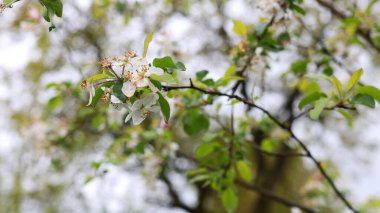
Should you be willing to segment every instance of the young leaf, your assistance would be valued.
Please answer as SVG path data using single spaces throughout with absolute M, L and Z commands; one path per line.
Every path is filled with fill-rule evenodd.
M 335 77 L 337 76 L 332 76 L 332 82 L 334 86 L 337 90 L 339 95 L 342 95 L 342 85 L 340 81 Z
M 252 173 L 251 169 L 247 163 L 245 161 L 241 160 L 237 162 L 237 168 L 241 177 L 242 177 L 242 179 L 248 182 L 250 182 L 251 181 L 253 176 Z
M 310 61 L 311 60 L 305 59 L 303 60 L 299 60 L 292 63 L 290 67 L 290 71 L 296 74 L 305 74 L 307 72 L 307 68 L 308 64 Z
M 352 118 L 349 113 L 348 114 L 345 110 L 341 109 L 336 110 L 346 119 L 347 123 L 350 128 L 352 127 L 353 122 Z
M 153 37 L 153 32 L 150 32 L 146 37 L 144 42 L 144 46 L 143 57 L 146 57 L 149 46 L 150 43 Z
M 301 110 L 307 105 L 316 101 L 322 97 L 326 97 L 327 96 L 323 93 L 319 92 L 315 92 L 303 98 L 300 102 L 298 106 L 299 110 Z
M 306 11 L 301 7 L 299 5 L 292 3 L 291 3 L 289 7 L 291 9 L 304 16 L 306 15 Z
M 178 82 L 178 80 L 171 75 L 167 73 L 166 73 L 162 75 L 152 74 L 151 73 L 150 78 L 156 81 L 163 82 L 169 84 L 177 84 Z
M 323 98 L 319 99 L 319 100 L 315 102 L 315 106 L 314 107 L 310 112 L 310 116 L 313 120 L 317 120 L 319 118 L 320 114 L 323 110 L 324 108 L 327 104 L 329 100 L 328 98 Z
M 111 77 L 106 74 L 97 74 L 95 75 L 90 77 L 85 80 L 89 83 L 92 82 L 93 82 L 104 79 L 110 78 Z
M 231 188 L 227 188 L 226 190 L 222 191 L 222 196 L 221 194 L 223 204 L 226 209 L 228 213 L 232 213 L 237 208 L 238 202 L 238 198 L 235 191 Z
M 186 69 L 185 65 L 181 62 L 177 62 L 176 65 L 177 69 L 181 70 L 182 71 L 186 71 Z
M 196 78 L 198 81 L 202 81 L 205 76 L 206 78 L 206 76 L 209 72 L 206 70 L 201 70 L 202 71 L 198 71 L 196 74 Z
M 229 67 L 225 72 L 224 77 L 229 77 L 234 75 L 237 71 L 237 67 L 233 65 Z
M 158 92 L 159 97 L 158 101 L 161 109 L 161 111 L 164 117 L 165 123 L 168 123 L 170 116 L 170 106 L 166 99 L 159 93 Z
M 184 130 L 187 134 L 191 136 L 199 133 L 203 131 L 209 130 L 208 129 L 210 124 L 209 121 L 208 117 L 203 114 L 199 109 L 194 109 L 186 112 L 186 114 L 182 117 L 182 121 Z
M 372 97 L 380 104 L 380 90 L 377 88 L 373 86 L 362 86 L 357 89 L 357 93 L 360 94 L 366 94 L 371 96 Z
M 164 69 L 162 70 L 167 70 L 168 68 L 177 69 L 177 67 L 175 63 L 173 61 L 171 57 L 167 56 L 166 56 L 162 58 L 155 58 L 153 61 L 153 66 L 156 67 Z
M 210 143 L 202 143 L 202 144 L 198 146 L 195 152 L 195 156 L 198 158 L 202 158 L 205 157 L 211 153 L 214 149 L 214 144 Z
M 363 73 L 363 69 L 358 69 L 360 70 L 355 71 L 349 80 L 347 86 L 347 91 L 350 91 L 358 82 Z
M 376 107 L 375 106 L 375 101 L 373 97 L 367 94 L 358 94 L 352 99 L 354 100 L 352 100 L 354 104 L 358 104 L 362 105 L 372 108 Z
M 117 81 L 112 88 L 113 95 L 117 97 L 118 99 L 124 103 L 125 103 L 128 98 L 124 95 L 121 89 L 122 89 L 123 85 L 123 83 L 119 81 Z
M 91 105 L 93 107 L 95 107 L 102 96 L 103 96 L 104 92 L 101 88 L 97 88 L 95 92 L 95 94 L 92 100 Z
M 246 26 L 242 22 L 238 20 L 234 20 L 233 23 L 234 23 L 233 30 L 237 35 L 242 36 L 242 37 L 246 35 L 247 31 Z

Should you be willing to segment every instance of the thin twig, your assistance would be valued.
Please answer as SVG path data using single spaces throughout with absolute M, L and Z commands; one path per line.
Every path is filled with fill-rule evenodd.
M 254 149 L 258 151 L 263 154 L 270 156 L 277 157 L 308 157 L 307 154 L 303 153 L 287 152 L 273 152 L 267 151 L 259 147 L 257 144 L 253 143 L 253 145 Z
M 235 183 L 247 189 L 258 192 L 258 193 L 267 198 L 282 204 L 289 207 L 295 207 L 309 213 L 316 213 L 317 211 L 303 205 L 287 199 L 278 195 L 277 195 L 272 192 L 262 188 L 254 184 L 250 184 L 238 179 L 238 180 L 235 181 Z M 195 163 L 199 163 L 198 160 L 182 152 L 177 152 L 178 155 L 182 157 L 186 158 L 194 162 Z M 216 170 L 210 166 L 206 167 L 211 170 Z
M 278 202 L 290 207 L 296 207 L 304 211 L 305 212 L 311 213 L 315 213 L 318 212 L 310 208 L 294 202 L 286 199 L 275 194 L 274 194 L 271 192 L 256 185 L 247 183 L 241 180 L 236 180 L 235 182 L 239 185 L 245 188 L 247 188 L 256 191 L 261 194 L 261 195 L 270 199 Z
M 369 29 L 359 26 L 356 31 L 359 36 L 365 40 L 366 40 L 369 45 L 379 53 L 380 53 L 380 47 L 376 45 L 374 41 L 371 37 L 371 33 Z M 341 19 L 346 19 L 350 17 L 350 16 L 341 11 L 337 8 L 334 6 L 332 2 L 328 2 L 324 0 L 316 0 L 320 5 L 327 9 L 334 15 Z
M 318 169 L 331 186 L 338 197 L 344 202 L 346 206 L 354 212 L 358 212 L 339 190 L 332 179 L 323 168 L 318 160 L 314 156 L 304 143 L 296 136 L 291 128 L 288 124 L 283 123 L 279 120 L 267 110 L 251 101 L 236 95 L 223 93 L 215 90 L 207 90 L 194 86 L 190 80 L 191 86 L 163 86 L 163 89 L 167 91 L 174 90 L 186 89 L 190 89 L 197 90 L 205 94 L 227 97 L 231 99 L 235 99 L 240 101 L 247 105 L 260 110 L 262 112 L 267 116 L 275 123 L 280 127 L 290 133 L 292 138 L 297 142 L 306 154 L 308 158 L 312 160 Z

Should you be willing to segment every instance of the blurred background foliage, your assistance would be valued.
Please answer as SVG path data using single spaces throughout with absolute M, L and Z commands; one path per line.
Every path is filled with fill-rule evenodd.
M 80 88 L 80 82 L 100 70 L 99 62 L 102 58 L 122 55 L 127 50 L 142 51 L 144 38 L 150 31 L 155 33 L 147 58 L 169 55 L 185 63 L 189 71 L 178 74 L 181 83 L 187 84 L 190 77 L 200 85 L 212 86 L 232 65 L 240 69 L 249 61 L 246 71 L 247 79 L 237 93 L 245 97 L 252 97 L 282 120 L 293 118 L 300 112 L 296 107 L 303 96 L 321 88 L 330 93 L 334 90 L 326 83 L 317 84 L 303 76 L 316 72 L 327 76 L 336 75 L 345 83 L 354 71 L 364 67 L 363 83 L 379 86 L 378 59 L 380 51 L 380 5 L 378 1 L 319 0 L 297 1 L 291 10 L 282 8 L 286 1 L 247 0 L 243 1 L 203 0 L 124 1 L 120 0 L 64 1 L 62 18 L 54 17 L 54 30 L 49 32 L 50 23 L 43 21 L 42 8 L 37 1 L 23 0 L 4 10 L 1 15 L 1 40 L 15 43 L 27 38 L 31 44 L 24 64 L 13 72 L 11 68 L 1 67 L 4 71 L 1 77 L 5 95 L 1 100 L 1 107 L 10 119 L 4 119 L 4 126 L 15 130 L 12 147 L 0 156 L 0 212 L 225 212 L 222 201 L 212 185 L 205 185 L 200 174 L 204 165 L 217 167 L 226 162 L 228 140 L 235 131 L 237 158 L 241 155 L 249 164 L 255 184 L 280 196 L 322 212 L 344 212 L 345 207 L 316 169 L 300 158 L 266 156 L 262 151 L 281 153 L 300 151 L 289 135 L 260 113 L 239 103 L 232 103 L 223 98 L 216 100 L 197 91 L 170 91 L 172 114 L 170 124 L 164 124 L 159 116 L 151 117 L 138 126 L 124 125 L 124 113 L 101 101 L 96 107 L 85 107 L 89 95 Z M 317 154 L 324 167 L 354 204 L 363 212 L 375 212 L 380 206 L 380 200 L 367 197 L 365 201 L 355 201 L 355 183 L 340 174 L 341 165 L 348 164 L 359 169 L 359 174 L 366 177 L 363 161 L 371 162 L 368 153 L 374 148 L 379 136 L 374 136 L 380 124 L 372 118 L 380 113 L 359 107 L 358 111 L 350 112 L 354 127 L 349 127 L 343 117 L 335 111 L 321 113 L 320 122 L 315 122 L 306 116 L 294 122 L 296 131 Z M 239 202 L 236 212 L 298 212 L 295 208 L 288 207 L 241 185 L 237 185 Z M 244 52 L 252 43 L 245 33 L 255 31 L 260 38 L 260 28 L 271 20 L 275 13 L 275 21 L 269 29 L 270 37 L 261 40 L 258 48 L 251 52 Z M 230 111 L 232 104 L 235 108 L 235 129 L 231 130 Z M 221 79 L 220 85 L 231 88 L 231 80 Z M 127 178 L 130 183 L 119 183 Z

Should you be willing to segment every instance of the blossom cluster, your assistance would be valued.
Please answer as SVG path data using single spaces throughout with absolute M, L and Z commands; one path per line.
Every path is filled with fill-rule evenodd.
M 145 57 L 140 57 L 133 51 L 127 51 L 123 57 L 104 58 L 100 61 L 100 65 L 106 70 L 107 70 L 113 74 L 113 76 L 109 76 L 109 78 L 101 79 L 100 84 L 106 82 L 115 82 L 119 81 L 123 83 L 122 85 L 121 92 L 129 99 L 125 103 L 116 96 L 111 89 L 106 87 L 102 87 L 104 94 L 101 98 L 102 101 L 109 102 L 108 101 L 118 109 L 122 107 L 127 109 L 128 114 L 125 120 L 127 123 L 131 118 L 135 126 L 139 124 L 152 113 L 159 112 L 160 108 L 157 104 L 159 97 L 157 93 L 160 90 L 150 81 L 149 76 L 152 74 L 161 74 L 162 70 L 152 68 L 147 61 Z M 90 98 L 87 106 L 91 105 L 93 98 L 95 95 L 95 85 L 93 81 L 84 80 L 81 84 L 82 88 L 88 88 L 90 93 Z M 129 100 L 135 95 L 137 88 L 149 88 L 152 92 L 139 99 L 135 100 L 132 104 Z

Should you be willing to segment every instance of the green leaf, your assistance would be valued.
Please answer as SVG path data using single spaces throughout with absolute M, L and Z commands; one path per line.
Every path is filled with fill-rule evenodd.
M 375 101 L 373 97 L 367 94 L 358 94 L 353 98 L 352 102 L 355 104 L 359 104 L 362 105 L 372 108 L 376 107 L 375 106 Z
M 54 14 L 59 17 L 62 17 L 63 11 L 63 5 L 61 0 L 39 0 L 40 4 L 41 4 L 46 7 L 49 12 L 50 9 L 53 13 Z
M 209 72 L 210 71 L 204 70 L 200 70 L 202 71 L 198 71 L 196 74 L 196 78 L 198 81 L 202 81 L 204 77 L 206 77 Z
M 124 103 L 126 102 L 128 98 L 122 93 L 123 82 L 117 81 L 114 85 L 112 89 L 113 93 L 113 95 L 117 97 L 118 99 Z
M 158 92 L 159 98 L 159 100 L 158 100 L 161 110 L 162 113 L 164 117 L 165 123 L 168 123 L 170 116 L 170 106 L 166 99 L 159 93 Z
M 209 126 L 209 121 L 208 117 L 203 114 L 199 109 L 194 109 L 187 111 L 185 115 L 182 118 L 183 127 L 185 132 L 189 135 L 194 135 L 200 133 L 200 132 L 208 130 Z
M 242 36 L 242 37 L 246 35 L 247 31 L 247 30 L 246 26 L 242 22 L 238 20 L 234 20 L 233 23 L 234 23 L 233 30 L 237 35 Z
M 323 93 L 319 92 L 315 92 L 303 98 L 300 102 L 298 106 L 299 110 L 301 110 L 307 105 L 316 101 L 322 97 L 326 97 L 327 96 Z
M 87 184 L 91 182 L 95 177 L 93 176 L 88 176 L 84 182 L 84 184 Z
M 340 81 L 335 77 L 337 76 L 332 76 L 332 82 L 334 86 L 337 90 L 339 95 L 342 95 L 342 85 Z
M 315 106 L 314 107 L 310 112 L 310 116 L 313 120 L 317 120 L 319 117 L 321 113 L 327 104 L 329 100 L 328 98 L 323 98 L 319 99 L 319 100 L 315 102 Z
M 360 70 L 355 71 L 349 80 L 347 84 L 347 91 L 349 91 L 357 84 L 361 77 L 363 73 L 363 69 L 358 69 Z
M 90 77 L 85 80 L 89 83 L 92 82 L 93 82 L 104 79 L 110 78 L 111 77 L 106 74 L 97 74 L 95 75 Z
M 222 191 L 221 198 L 222 198 L 222 202 L 227 211 L 227 212 L 231 213 L 234 212 L 237 207 L 238 203 L 238 198 L 236 192 L 231 188 L 227 188 L 226 190 Z
M 261 148 L 266 151 L 271 152 L 275 150 L 278 145 L 278 142 L 275 141 L 267 138 L 263 140 L 261 144 Z
M 162 58 L 155 58 L 153 61 L 153 66 L 156 67 L 164 69 L 162 70 L 167 70 L 168 68 L 177 69 L 177 65 L 173 62 L 172 58 L 168 56 L 166 56 Z
M 49 110 L 53 110 L 62 104 L 63 101 L 61 96 L 59 95 L 53 97 L 48 101 L 47 106 L 47 107 Z
M 324 74 L 328 76 L 331 76 L 332 75 L 334 71 L 330 65 L 329 65 L 325 67 L 323 71 L 323 75 Z
M 233 65 L 229 67 L 225 72 L 224 77 L 229 77 L 234 75 L 237 71 L 237 67 Z
M 289 8 L 304 16 L 306 15 L 306 12 L 303 8 L 296 4 L 292 3 L 293 4 L 290 4 Z
M 241 178 L 247 182 L 250 182 L 251 181 L 253 177 L 251 168 L 249 166 L 245 161 L 241 160 L 237 162 L 237 168 L 241 177 L 243 177 Z
M 143 57 L 146 57 L 148 51 L 149 45 L 152 40 L 153 36 L 153 32 L 150 32 L 146 37 L 144 42 L 144 46 Z
M 176 65 L 177 69 L 181 70 L 182 71 L 186 71 L 186 69 L 185 65 L 181 62 L 177 62 Z
M 163 82 L 169 84 L 177 84 L 178 82 L 179 81 L 170 74 L 166 73 L 162 75 L 152 74 L 150 76 L 151 79 L 154 80 L 161 82 Z
M 305 74 L 307 72 L 307 68 L 308 64 L 310 61 L 307 59 L 303 60 L 299 60 L 292 63 L 290 67 L 290 71 L 291 71 L 296 74 Z
M 211 153 L 214 149 L 214 144 L 210 143 L 201 143 L 203 144 L 199 145 L 195 151 L 195 155 L 197 158 L 201 158 L 205 157 Z
M 151 83 L 158 89 L 161 90 L 162 88 L 162 86 L 160 82 L 156 80 L 150 79 Z
M 373 86 L 362 86 L 358 87 L 358 88 L 356 92 L 359 94 L 366 94 L 371 96 L 372 97 L 380 104 L 380 90 L 377 88 Z
M 92 100 L 91 105 L 93 107 L 95 107 L 102 96 L 103 96 L 104 92 L 101 88 L 97 88 L 95 91 L 95 94 Z
M 352 118 L 348 112 L 342 109 L 341 109 L 336 110 L 346 119 L 347 123 L 350 128 L 352 127 L 353 122 Z

